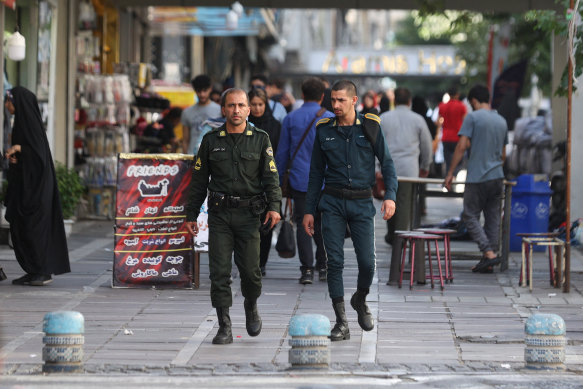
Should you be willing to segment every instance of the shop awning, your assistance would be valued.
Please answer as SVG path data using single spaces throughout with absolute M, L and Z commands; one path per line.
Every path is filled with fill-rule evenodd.
M 255 8 L 246 8 L 242 15 L 238 19 L 238 23 L 236 28 L 228 29 L 225 20 L 230 8 L 226 7 L 151 7 L 148 11 L 148 18 L 150 22 L 150 30 L 152 35 L 185 35 L 216 36 L 248 36 L 259 35 L 261 27 L 266 25 L 259 9 Z
M 4 3 L 6 7 L 8 7 L 14 9 L 16 8 L 16 0 L 0 0 L 0 3 Z

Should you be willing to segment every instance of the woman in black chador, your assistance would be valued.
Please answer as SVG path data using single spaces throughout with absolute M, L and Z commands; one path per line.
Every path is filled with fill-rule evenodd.
M 5 154 L 9 160 L 8 181 L 8 188 L 6 196 L 6 218 L 10 224 L 10 230 L 16 258 L 26 274 L 12 281 L 12 284 L 42 286 L 52 281 L 51 275 L 70 272 L 67 244 L 58 189 L 53 162 L 46 134 L 36 96 L 26 88 L 15 87 L 6 93 L 5 105 L 9 112 L 15 116 L 12 137 L 12 146 Z

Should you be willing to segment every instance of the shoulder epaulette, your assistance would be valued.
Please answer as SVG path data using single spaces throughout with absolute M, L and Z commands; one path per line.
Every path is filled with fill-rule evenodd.
M 269 136 L 267 132 L 264 130 L 254 126 L 253 128 L 257 133 L 261 133 L 267 136 Z
M 316 124 L 316 128 L 326 123 L 327 123 L 332 119 L 330 118 L 323 118 L 319 120 Z
M 380 130 L 380 118 L 376 115 L 370 113 L 364 114 L 363 129 L 364 134 L 373 147 L 374 149 L 376 142 L 377 137 Z
M 363 116 L 367 119 L 373 120 L 380 124 L 381 122 L 380 117 L 374 114 L 370 113 L 367 113 Z

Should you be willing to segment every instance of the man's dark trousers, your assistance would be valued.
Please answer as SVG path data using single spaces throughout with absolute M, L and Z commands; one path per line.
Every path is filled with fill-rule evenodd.
M 260 221 L 258 215 L 254 215 L 249 207 L 242 208 L 222 208 L 214 210 L 209 210 L 209 265 L 211 284 L 211 301 L 213 307 L 232 307 L 232 294 L 230 286 L 231 280 L 232 256 L 234 251 L 234 261 L 238 268 L 241 280 L 241 292 L 244 297 L 251 300 L 257 299 L 261 294 L 261 274 L 259 266 L 259 251 L 260 237 L 259 229 Z
M 374 277 L 375 265 L 374 218 L 376 209 L 371 198 L 350 200 L 336 197 L 328 194 L 323 194 L 318 207 L 322 214 L 322 230 L 328 261 L 328 286 L 330 298 L 343 297 L 344 293 L 343 277 L 344 259 L 344 242 L 347 222 L 349 226 L 358 264 L 358 270 L 357 288 L 362 289 L 368 289 L 372 283 Z
M 292 198 L 294 203 L 293 208 L 294 220 L 297 229 L 296 234 L 298 253 L 301 265 L 301 270 L 314 269 L 314 259 L 312 243 L 312 238 L 305 231 L 302 225 L 305 208 L 306 193 L 298 191 L 292 189 Z M 319 211 L 314 217 L 314 233 L 313 238 L 316 245 L 316 270 L 326 269 L 326 253 L 322 237 L 321 222 L 321 215 Z

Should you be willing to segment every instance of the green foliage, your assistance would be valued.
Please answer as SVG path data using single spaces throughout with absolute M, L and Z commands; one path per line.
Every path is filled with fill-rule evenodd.
M 568 37 L 568 25 L 570 20 L 573 16 L 566 12 L 564 15 L 555 11 L 545 10 L 535 10 L 525 13 L 525 19 L 532 22 L 538 31 L 548 35 L 555 34 L 562 37 L 567 41 Z M 575 66 L 573 70 L 576 79 L 583 74 L 583 51 L 580 46 L 575 52 Z M 568 92 L 568 68 L 566 67 L 562 73 L 560 84 L 555 92 L 556 95 L 566 97 Z M 583 29 L 579 25 L 575 39 L 580 45 L 583 41 Z M 556 3 L 562 5 L 568 11 L 570 4 L 570 0 L 555 0 Z M 579 17 L 583 17 L 583 9 L 580 5 L 578 11 Z M 572 91 L 576 90 L 575 84 Z
M 73 217 L 81 197 L 85 191 L 85 187 L 77 172 L 73 169 L 68 168 L 61 163 L 57 162 L 55 164 L 55 170 L 58 186 L 64 219 L 69 219 Z
M 431 18 L 440 17 L 450 22 L 451 43 L 456 45 L 459 55 L 466 60 L 468 65 L 466 79 L 467 83 L 485 82 L 487 71 L 487 55 L 488 33 L 490 26 L 506 22 L 512 22 L 512 28 L 509 52 L 508 65 L 525 58 L 529 59 L 529 67 L 526 75 L 524 93 L 528 93 L 531 74 L 536 74 L 539 79 L 538 85 L 546 95 L 551 95 L 551 80 L 552 76 L 550 71 L 551 55 L 551 39 L 554 33 L 567 39 L 568 22 L 572 15 L 551 10 L 537 10 L 529 11 L 524 14 L 515 15 L 487 13 L 481 14 L 467 11 L 455 12 L 445 10 L 445 3 L 440 0 L 417 0 L 419 7 L 418 17 L 423 20 L 414 22 L 421 26 L 427 23 L 432 24 Z M 577 78 L 583 73 L 583 51 L 580 47 L 575 53 L 575 64 L 574 73 Z M 561 83 L 554 93 L 565 97 L 567 93 L 567 69 L 565 68 L 562 76 Z M 555 0 L 554 1 L 568 11 L 570 0 Z M 577 33 L 576 41 L 583 42 L 583 28 L 579 27 Z M 577 12 L 583 18 L 583 9 L 581 5 Z

